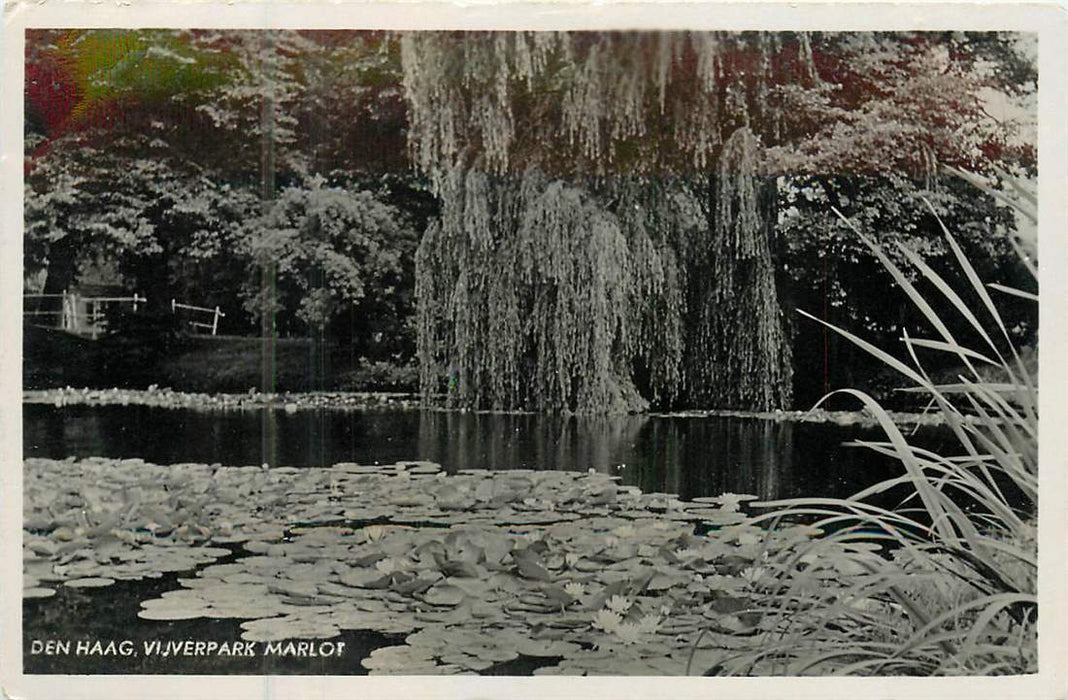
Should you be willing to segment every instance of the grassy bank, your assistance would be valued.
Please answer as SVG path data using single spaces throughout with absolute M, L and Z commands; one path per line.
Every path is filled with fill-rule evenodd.
M 164 333 L 146 337 L 136 335 L 105 337 L 95 341 L 52 329 L 26 325 L 24 333 L 23 387 L 37 390 L 67 387 L 144 389 L 152 385 L 168 387 L 180 392 L 217 393 L 339 391 L 368 391 L 413 392 L 417 390 L 417 369 L 408 363 L 376 361 L 351 355 L 345 348 L 319 345 L 306 338 L 275 339 L 269 349 L 260 338 L 232 336 L 178 336 Z

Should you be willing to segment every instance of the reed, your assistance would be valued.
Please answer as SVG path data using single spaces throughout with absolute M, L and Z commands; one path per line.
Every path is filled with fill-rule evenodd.
M 893 367 L 908 381 L 907 391 L 923 393 L 954 438 L 945 455 L 921 447 L 873 398 L 851 388 L 833 393 L 850 395 L 878 420 L 886 441 L 855 441 L 859 446 L 900 460 L 902 473 L 845 499 L 799 498 L 755 504 L 768 510 L 754 519 L 770 527 L 804 520 L 822 534 L 767 551 L 768 584 L 751 597 L 752 611 L 760 614 L 758 645 L 727 656 L 711 671 L 719 674 L 991 675 L 1036 672 L 1037 575 L 1036 508 L 1038 493 L 1038 376 L 1028 356 L 1013 340 L 999 312 L 996 294 L 1007 294 L 1038 302 L 1036 293 L 982 282 L 949 229 L 937 221 L 963 281 L 959 291 L 917 254 L 898 244 L 903 260 L 915 268 L 914 281 L 872 240 L 836 211 L 880 261 L 932 329 L 930 337 L 901 337 L 909 361 L 901 360 L 849 332 L 801 312 Z M 950 353 L 962 369 L 954 382 L 936 383 L 924 368 L 925 353 Z M 1033 241 L 1021 240 L 1015 248 L 1038 284 Z M 968 329 L 967 340 L 950 331 L 949 314 L 959 314 Z M 1012 203 L 1033 220 L 1032 200 L 1015 198 Z M 899 505 L 889 508 L 875 504 L 901 493 Z

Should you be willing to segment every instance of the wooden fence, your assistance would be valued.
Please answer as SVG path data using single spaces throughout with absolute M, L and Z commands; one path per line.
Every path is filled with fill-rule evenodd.
M 180 303 L 172 298 L 171 302 L 172 312 L 176 313 L 180 310 L 186 310 L 204 314 L 212 314 L 210 323 L 203 321 L 196 321 L 192 320 L 187 323 L 195 329 L 210 330 L 212 336 L 217 334 L 219 319 L 225 317 L 225 313 L 221 311 L 219 305 L 213 308 L 202 307 Z
M 24 302 L 36 300 L 60 299 L 59 308 L 46 309 L 36 308 L 23 310 L 24 317 L 54 319 L 49 324 L 74 334 L 96 338 L 104 329 L 105 308 L 110 305 L 120 303 L 131 303 L 133 311 L 137 311 L 138 305 L 147 303 L 147 298 L 135 293 L 131 297 L 111 296 L 84 296 L 75 292 L 65 291 L 58 294 L 24 294 Z

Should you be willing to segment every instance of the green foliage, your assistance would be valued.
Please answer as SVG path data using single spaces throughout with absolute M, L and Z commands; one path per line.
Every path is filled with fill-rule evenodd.
M 616 350 L 633 335 L 634 313 L 631 307 L 632 268 L 655 262 L 630 256 L 629 240 L 618 221 L 581 190 L 530 171 L 521 180 L 504 181 L 473 171 L 451 174 L 449 195 L 443 199 L 442 221 L 427 230 L 417 254 L 416 296 L 418 300 L 421 382 L 424 392 L 435 392 L 446 382 L 450 406 L 503 409 L 534 407 L 546 410 L 605 410 L 633 408 L 639 400 L 629 378 L 628 355 Z
M 367 191 L 353 191 L 327 185 L 323 178 L 314 178 L 305 183 L 284 189 L 262 219 L 255 220 L 245 240 L 251 260 L 261 269 L 269 265 L 273 271 L 273 285 L 266 290 L 259 285 L 257 275 L 244 287 L 245 309 L 254 316 L 269 312 L 275 316 L 278 330 L 284 333 L 300 332 L 308 328 L 321 331 L 350 308 L 358 308 L 366 297 L 382 298 L 398 294 L 397 287 L 404 273 L 404 262 L 414 249 L 417 235 L 406 223 L 402 214 Z
M 914 446 L 880 405 L 862 392 L 844 390 L 861 401 L 885 429 L 889 441 L 857 443 L 900 460 L 905 473 L 842 500 L 806 498 L 760 504 L 775 509 L 759 520 L 807 519 L 828 534 L 805 544 L 770 550 L 767 565 L 774 579 L 765 589 L 762 651 L 739 654 L 716 670 L 729 673 L 848 674 L 1006 674 L 1036 671 L 1037 563 L 1035 507 L 1038 491 L 1038 432 L 1037 376 L 1030 371 L 991 297 L 956 240 L 943 225 L 944 240 L 978 305 L 970 305 L 924 259 L 898 243 L 898 249 L 931 291 L 923 293 L 886 254 L 884 247 L 856 231 L 935 331 L 936 338 L 902 337 L 912 364 L 905 363 L 845 330 L 832 329 L 899 372 L 937 410 L 959 445 L 959 454 L 939 454 Z M 933 383 L 920 356 L 950 354 L 965 368 L 953 383 Z M 970 327 L 968 335 L 955 334 L 932 305 L 939 298 Z M 889 510 L 870 503 L 878 495 L 904 494 L 900 506 Z M 892 548 L 892 558 L 880 553 L 882 543 Z
M 992 159 L 1016 174 L 1034 169 L 1026 114 L 1034 93 L 1033 48 L 1024 35 L 996 33 L 781 33 L 739 32 L 515 33 L 33 30 L 27 40 L 26 268 L 30 275 L 47 268 L 46 291 L 62 291 L 92 262 L 112 263 L 157 306 L 175 298 L 227 310 L 229 331 L 251 331 L 273 314 L 284 333 L 324 332 L 354 345 L 353 353 L 381 358 L 412 351 L 417 324 L 440 363 L 425 390 L 435 391 L 453 361 L 443 359 L 447 328 L 413 322 L 413 243 L 407 234 L 398 235 L 399 265 L 380 250 L 353 262 L 334 232 L 321 234 L 334 242 L 309 248 L 311 221 L 265 205 L 285 189 L 341 169 L 346 176 L 329 187 L 373 191 L 378 200 L 410 213 L 416 231 L 431 213 L 424 200 L 436 195 L 455 217 L 476 210 L 457 200 L 468 173 L 480 173 L 503 190 L 489 198 L 508 209 L 521 199 L 511 194 L 532 167 L 619 224 L 631 270 L 597 288 L 606 315 L 591 327 L 601 335 L 573 344 L 561 329 L 550 345 L 598 360 L 590 386 L 566 360 L 560 369 L 574 378 L 527 382 L 532 361 L 546 377 L 554 353 L 520 349 L 516 338 L 536 335 L 510 318 L 495 319 L 512 337 L 493 352 L 521 351 L 525 360 L 500 360 L 505 373 L 558 395 L 543 405 L 572 405 L 598 395 L 614 406 L 666 405 L 787 406 L 791 392 L 790 322 L 779 310 L 821 295 L 820 256 L 855 258 L 857 246 L 826 220 L 824 198 L 849 197 L 858 220 L 927 254 L 938 242 L 909 230 L 917 222 L 891 187 L 871 188 L 869 173 L 880 172 L 894 183 L 931 178 L 940 163 L 976 168 Z M 930 198 L 967 247 L 1005 223 L 988 205 L 947 186 Z M 428 197 L 393 196 L 366 182 L 369 176 L 411 181 L 409 156 L 428 181 Z M 833 282 L 828 299 L 848 305 L 849 320 L 862 320 L 861 286 Z M 512 377 L 477 399 L 483 405 L 521 405 Z M 493 246 L 519 230 L 514 211 L 491 212 Z M 423 287 L 438 301 L 460 276 L 448 266 Z M 534 310 L 529 298 L 510 303 L 500 280 L 493 280 L 502 312 Z M 997 122 L 982 111 L 989 97 L 1019 108 Z M 892 333 L 894 309 L 869 306 L 872 324 Z M 491 326 L 471 319 L 463 343 L 470 349 Z M 993 263 L 980 272 L 1011 286 L 1013 279 Z M 796 364 L 803 382 L 814 374 L 804 349 Z M 439 243 L 468 224 L 443 220 Z M 812 190 L 822 194 L 795 207 L 788 197 Z M 499 265 L 512 259 L 505 248 L 495 258 L 463 257 Z M 1013 313 L 1008 325 L 1027 331 L 1027 313 Z M 262 262 L 279 253 L 281 278 Z M 595 280 L 599 263 L 590 257 L 583 275 Z M 771 181 L 779 173 L 779 206 L 778 213 Z M 899 219 L 905 230 L 892 233 L 884 223 Z M 613 313 L 628 326 L 609 329 Z M 250 313 L 234 315 L 236 297 Z
M 748 128 L 741 128 L 728 139 L 721 154 L 719 168 L 714 177 L 712 225 L 704 228 L 697 240 L 688 272 L 693 281 L 690 308 L 691 318 L 686 378 L 688 399 L 696 405 L 764 410 L 788 407 L 791 401 L 792 385 L 791 351 L 783 327 L 770 246 L 775 230 L 776 184 L 760 176 L 761 156 L 759 140 Z
M 780 178 L 777 269 L 784 307 L 809 309 L 822 320 L 860 332 L 880 348 L 897 341 L 902 332 L 922 333 L 926 322 L 923 316 L 883 290 L 894 281 L 884 268 L 867 264 L 871 253 L 861 240 L 830 211 L 835 206 L 877 242 L 911 281 L 921 275 L 898 248 L 897 243 L 936 266 L 950 268 L 944 273 L 954 286 L 967 282 L 952 264 L 952 252 L 938 231 L 934 214 L 947 224 L 982 278 L 1013 286 L 1026 282 L 1027 272 L 1013 251 L 1011 237 L 1022 224 L 992 196 L 944 174 L 920 182 L 899 174 L 890 173 L 879 176 L 798 176 Z M 844 386 L 862 389 L 889 407 L 919 409 L 924 406 L 921 397 L 891 391 L 896 378 L 875 359 L 816 324 L 790 323 L 796 374 L 804 379 L 795 392 L 800 406 L 809 407 L 829 389 Z M 1006 299 L 1000 309 L 1016 344 L 1031 344 L 1038 319 L 1034 306 Z M 931 374 L 958 372 L 960 361 L 949 355 L 926 358 Z M 952 315 L 945 322 L 956 331 L 967 331 L 967 321 Z M 931 203 L 934 212 L 914 206 L 921 195 Z M 965 288 L 962 293 L 969 303 L 981 302 Z M 827 386 L 810 380 L 822 377 L 825 370 Z
M 381 360 L 374 361 L 367 358 L 360 358 L 356 369 L 343 373 L 335 379 L 335 389 L 342 391 L 360 391 L 417 393 L 419 388 L 419 367 L 414 361 L 403 362 L 396 360 L 392 362 Z
M 750 209 L 747 217 L 720 210 L 716 224 L 703 199 L 706 189 L 679 181 L 640 178 L 614 179 L 580 188 L 530 170 L 520 179 L 456 172 L 447 180 L 441 221 L 426 232 L 416 258 L 421 378 L 424 393 L 447 392 L 450 405 L 477 408 L 596 412 L 636 410 L 648 402 L 709 401 L 719 405 L 773 408 L 789 402 L 789 350 L 783 346 L 767 242 L 766 214 L 757 214 L 751 152 L 748 172 L 735 173 L 733 160 L 717 181 L 726 198 Z M 753 334 L 730 332 L 744 318 L 755 330 Z M 755 307 L 761 309 L 755 325 L 750 317 Z
M 80 98 L 71 115 L 73 119 L 83 118 L 96 107 L 111 101 L 127 99 L 142 101 L 156 101 L 213 88 L 226 81 L 226 61 L 219 57 L 212 61 L 190 44 L 187 34 L 170 30 L 76 30 L 65 33 L 59 41 L 54 59 L 69 69 L 75 78 Z

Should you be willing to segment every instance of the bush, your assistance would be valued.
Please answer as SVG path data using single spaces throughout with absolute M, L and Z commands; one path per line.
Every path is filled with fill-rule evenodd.
M 417 364 L 412 360 L 404 362 L 398 359 L 391 361 L 371 361 L 366 358 L 360 358 L 357 369 L 341 373 L 336 379 L 336 389 L 343 391 L 382 391 L 416 393 L 419 389 L 419 370 Z

